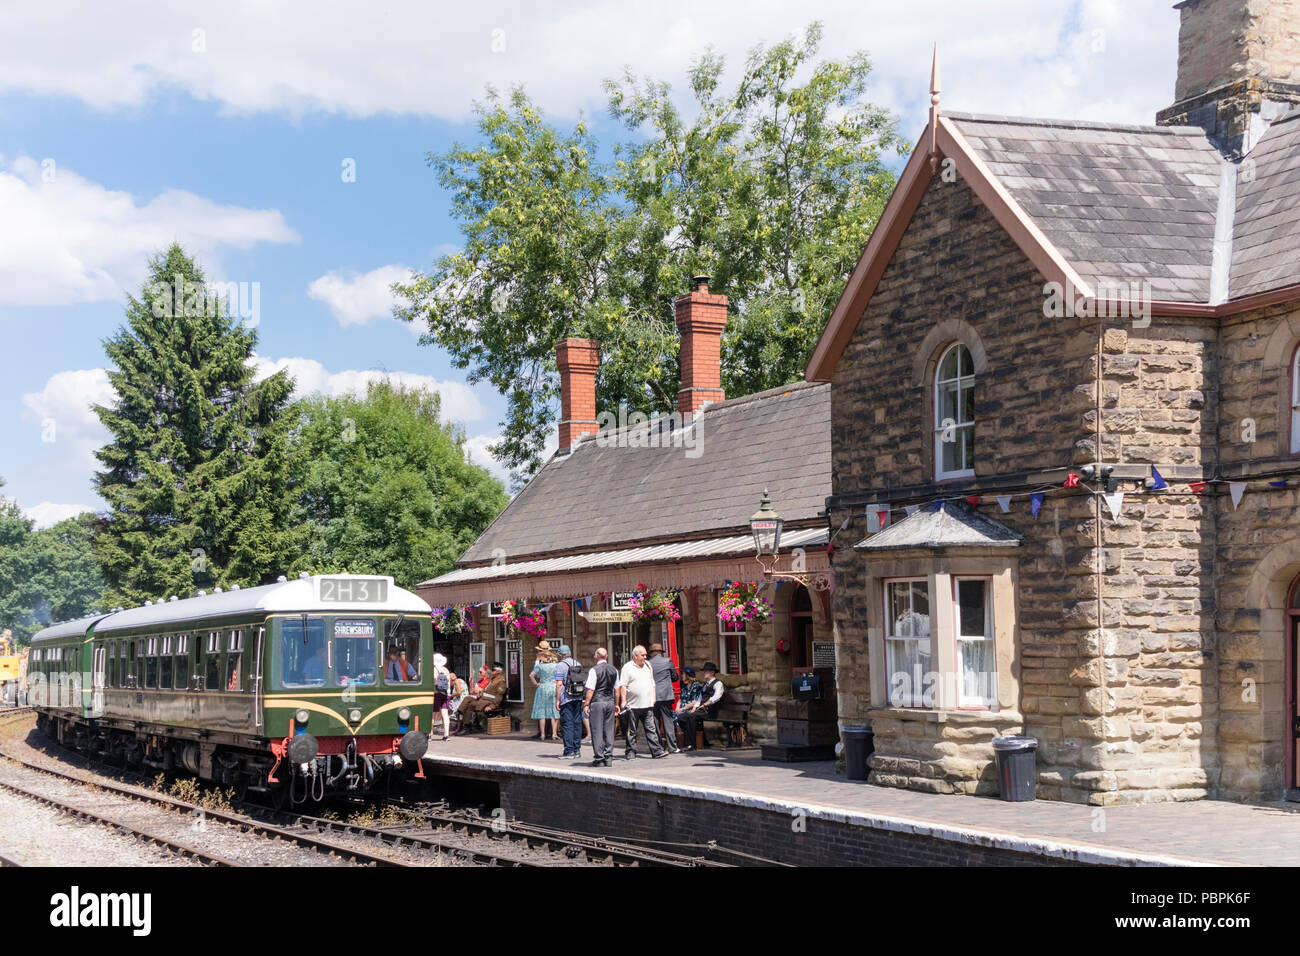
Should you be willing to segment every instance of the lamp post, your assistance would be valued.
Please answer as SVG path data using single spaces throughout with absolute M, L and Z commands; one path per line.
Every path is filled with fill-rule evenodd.
M 797 548 L 795 567 L 790 573 L 775 570 L 780 559 L 780 548 L 783 520 L 780 514 L 772 508 L 768 490 L 764 489 L 759 510 L 752 515 L 749 523 L 755 546 L 756 559 L 762 570 L 765 579 L 780 578 L 794 580 L 814 590 L 822 591 L 831 589 L 831 576 L 827 573 L 819 572 L 811 574 L 803 571 L 802 552 Z
M 771 508 L 771 504 L 767 489 L 764 490 L 759 509 L 752 515 L 749 523 L 756 547 L 756 556 L 761 564 L 764 557 L 775 559 L 779 554 L 780 539 L 783 523 L 780 514 Z

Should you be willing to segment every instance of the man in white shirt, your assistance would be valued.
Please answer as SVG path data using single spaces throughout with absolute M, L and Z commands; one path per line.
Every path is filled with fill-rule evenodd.
M 623 665 L 617 690 L 620 708 L 627 710 L 627 750 L 624 759 L 632 759 L 638 755 L 634 749 L 638 724 L 642 728 L 653 758 L 657 759 L 668 755 L 660 742 L 653 715 L 656 698 L 656 684 L 653 670 L 647 659 L 645 646 L 637 645 L 633 650 L 632 659 Z

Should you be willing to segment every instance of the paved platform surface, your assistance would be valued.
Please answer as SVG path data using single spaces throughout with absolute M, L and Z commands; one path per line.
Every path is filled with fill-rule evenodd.
M 1241 804 L 1207 801 L 1098 808 L 1052 801 L 1011 803 L 992 798 L 925 794 L 850 781 L 829 762 L 789 764 L 761 760 L 758 749 L 730 750 L 707 749 L 654 760 L 647 755 L 624 761 L 622 742 L 618 741 L 613 768 L 592 768 L 590 747 L 584 746 L 584 762 L 558 759 L 560 744 L 514 734 L 495 737 L 478 735 L 431 741 L 427 762 L 469 769 L 516 772 L 585 780 L 597 784 L 655 790 L 789 812 L 800 808 L 811 817 L 841 820 L 973 842 L 1012 847 L 1078 861 L 1135 865 L 1300 865 L 1300 804 Z

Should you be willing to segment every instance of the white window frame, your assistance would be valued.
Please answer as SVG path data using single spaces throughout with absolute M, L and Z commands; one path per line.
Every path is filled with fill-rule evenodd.
M 242 653 L 242 639 L 243 633 L 242 629 L 236 629 L 229 632 L 227 640 L 227 651 L 233 653 Z
M 1290 448 L 1291 454 L 1300 453 L 1300 347 L 1297 347 L 1293 355 L 1291 366 L 1291 406 L 1290 421 L 1291 433 Z
M 882 591 L 884 626 L 885 693 L 889 706 L 902 709 L 935 710 L 934 700 L 927 704 L 925 699 L 927 688 L 932 696 L 937 695 L 940 689 L 936 684 L 926 685 L 926 677 L 934 671 L 936 664 L 936 649 L 934 644 L 935 598 L 929 576 L 887 578 L 882 581 Z M 911 696 L 894 698 L 892 677 L 895 671 L 891 644 L 900 641 L 911 641 L 918 642 L 922 640 L 930 641 L 930 671 L 919 675 L 909 674 L 909 679 L 914 681 L 919 676 L 921 685 L 911 687 Z M 908 615 L 915 615 L 911 584 L 923 584 L 927 597 L 928 607 L 929 633 L 925 636 L 899 636 L 894 633 L 894 622 L 892 616 L 891 588 L 895 585 L 908 584 Z
M 730 629 L 730 625 L 718 615 L 717 619 L 718 631 L 718 647 L 720 674 L 743 676 L 749 673 L 747 665 L 748 654 L 747 639 L 748 632 L 743 622 L 738 629 Z M 744 647 L 744 671 L 731 671 L 726 646 L 728 636 L 738 638 L 738 645 Z
M 217 631 L 208 632 L 206 653 L 211 654 L 220 653 L 220 633 Z
M 973 460 L 966 463 L 969 467 L 948 471 L 944 470 L 944 445 L 956 444 L 959 449 L 965 447 L 960 436 L 968 428 L 973 435 L 975 424 L 972 409 L 961 409 L 963 388 L 968 384 L 974 390 L 975 380 L 973 356 L 963 343 L 955 342 L 945 349 L 936 365 L 932 392 L 934 437 L 935 471 L 937 481 L 974 476 Z M 942 391 L 947 386 L 955 389 L 958 418 L 954 420 L 954 442 L 944 442 L 944 434 L 947 429 L 944 425 Z M 940 379 L 943 366 L 951 353 L 959 349 L 965 351 L 970 358 L 972 373 L 968 376 L 962 375 L 960 357 L 958 361 L 956 378 Z
M 996 709 L 998 680 L 996 631 L 994 627 L 992 599 L 993 582 L 990 576 L 966 574 L 952 577 L 953 628 L 956 674 L 956 695 L 957 707 L 965 709 Z M 962 643 L 988 643 L 992 651 L 993 669 L 991 676 L 992 695 L 987 698 L 968 698 L 963 692 L 964 686 L 962 660 Z M 984 585 L 984 637 L 962 636 L 961 631 L 961 606 L 959 596 L 959 584 L 966 581 L 977 581 Z

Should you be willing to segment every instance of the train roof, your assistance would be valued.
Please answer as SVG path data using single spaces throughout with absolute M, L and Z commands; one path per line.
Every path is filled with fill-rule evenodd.
M 93 615 L 52 625 L 37 632 L 32 636 L 30 644 L 34 644 L 78 636 L 84 637 L 89 628 L 110 615 L 103 613 Z
M 211 618 L 224 618 L 243 614 L 299 612 L 314 613 L 342 612 L 347 613 L 383 612 L 428 615 L 430 605 L 413 592 L 396 586 L 392 577 L 373 575 L 339 575 L 309 576 L 251 588 L 223 590 L 184 599 L 174 599 L 56 625 L 33 635 L 32 643 L 70 636 L 94 625 L 96 634 L 106 634 L 172 624 L 189 624 Z M 321 580 L 362 582 L 386 582 L 386 599 L 381 602 L 356 602 L 322 601 L 321 596 Z

